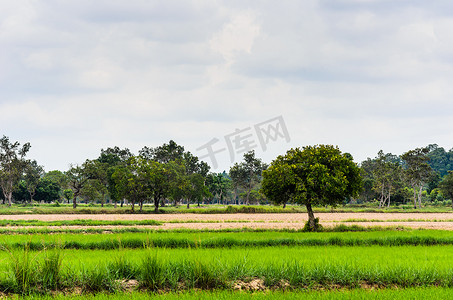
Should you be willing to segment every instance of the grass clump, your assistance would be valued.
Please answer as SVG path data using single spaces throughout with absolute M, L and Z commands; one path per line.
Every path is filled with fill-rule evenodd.
M 61 250 L 57 248 L 57 249 L 49 251 L 45 251 L 44 258 L 41 264 L 40 269 L 40 279 L 42 284 L 42 288 L 46 290 L 55 290 L 59 289 L 62 285 L 62 255 Z

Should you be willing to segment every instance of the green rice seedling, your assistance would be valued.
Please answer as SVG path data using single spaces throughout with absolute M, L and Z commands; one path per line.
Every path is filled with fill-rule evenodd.
M 9 254 L 9 268 L 12 273 L 14 285 L 14 289 L 17 293 L 24 294 L 29 294 L 32 287 L 36 286 L 36 274 L 34 271 L 36 268 L 36 261 L 37 253 L 31 253 L 27 244 L 25 247 L 22 251 L 17 251 L 13 252 L 8 249 L 4 248 Z
M 50 250 L 45 251 L 42 263 L 40 269 L 40 279 L 42 283 L 43 288 L 47 290 L 47 289 L 54 290 L 58 289 L 61 285 L 62 281 L 62 261 L 63 257 L 60 249 L 58 248 L 54 250 Z
M 108 268 L 110 272 L 114 277 L 116 279 L 133 279 L 137 278 L 138 270 L 136 266 L 130 262 L 131 261 L 126 260 L 125 253 L 122 246 L 121 240 L 118 240 L 119 248 L 118 254 L 114 261 L 109 263 Z
M 157 253 L 152 256 L 149 252 L 143 259 L 140 268 L 140 273 L 139 278 L 142 286 L 153 291 L 156 291 L 164 286 L 165 281 L 163 264 L 158 260 Z
M 109 269 L 107 267 L 98 265 L 94 268 L 89 270 L 83 270 L 81 282 L 83 290 L 86 292 L 98 292 L 102 291 L 113 292 L 119 290 L 119 284 L 115 280 Z
M 226 286 L 226 282 L 222 273 L 220 269 L 216 268 L 211 264 L 203 263 L 205 262 L 195 261 L 184 261 L 183 266 L 184 272 L 183 279 L 185 283 L 188 288 L 194 288 L 207 289 L 222 288 Z

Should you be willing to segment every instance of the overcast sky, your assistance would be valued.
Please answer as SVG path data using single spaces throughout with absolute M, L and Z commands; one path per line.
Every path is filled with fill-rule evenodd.
M 102 148 L 117 146 L 130 148 L 136 154 L 143 146 L 156 147 L 173 139 L 197 156 L 207 155 L 206 145 L 210 142 L 218 163 L 217 172 L 230 167 L 232 161 L 240 161 L 243 149 L 254 148 L 258 157 L 268 162 L 293 147 L 317 144 L 332 144 L 353 155 L 356 162 L 375 156 L 380 149 L 397 154 L 434 143 L 448 150 L 453 147 L 453 1 L 399 0 L 240 1 L 56 0 L 0 0 L 0 135 L 7 135 L 12 141 L 29 142 L 33 145 L 28 155 L 48 170 L 67 170 L 69 164 L 96 158 Z M 275 133 L 260 144 L 259 133 Z

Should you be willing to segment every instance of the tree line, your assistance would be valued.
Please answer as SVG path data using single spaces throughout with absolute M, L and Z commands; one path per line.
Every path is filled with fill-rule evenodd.
M 76 208 L 79 203 L 108 203 L 117 206 L 129 205 L 132 211 L 142 210 L 145 203 L 153 204 L 156 213 L 162 205 L 186 205 L 206 203 L 231 204 L 259 204 L 276 203 L 284 206 L 289 203 L 316 205 L 377 202 L 380 208 L 411 201 L 415 209 L 421 207 L 423 200 L 435 203 L 453 198 L 453 150 L 447 151 L 436 145 L 411 150 L 399 156 L 379 151 L 375 158 L 366 160 L 359 164 L 355 164 L 350 154 L 341 152 L 337 147 L 327 145 L 309 146 L 289 150 L 285 155 L 277 157 L 269 166 L 256 156 L 254 151 L 244 153 L 242 161 L 233 165 L 228 172 L 211 173 L 209 165 L 173 141 L 154 147 L 143 147 L 136 155 L 126 148 L 113 147 L 101 150 L 98 158 L 85 160 L 82 164 L 72 165 L 65 171 L 55 170 L 47 172 L 36 161 L 25 158 L 31 146 L 30 143 L 11 142 L 7 136 L 0 139 L 0 197 L 3 204 L 22 203 L 37 201 L 47 202 L 66 201 Z
M 373 201 L 377 199 L 380 208 L 394 204 L 403 204 L 411 200 L 415 209 L 421 207 L 423 200 L 432 204 L 443 203 L 447 203 L 447 198 L 451 204 L 453 197 L 453 149 L 447 151 L 434 143 L 425 147 L 410 150 L 398 156 L 390 153 L 385 153 L 381 150 L 373 160 L 369 158 L 360 164 L 362 172 L 363 184 L 363 190 L 359 196 L 355 201 L 359 203 Z

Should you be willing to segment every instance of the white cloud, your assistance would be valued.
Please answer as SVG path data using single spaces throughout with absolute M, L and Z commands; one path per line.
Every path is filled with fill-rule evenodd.
M 337 144 L 360 160 L 376 154 L 379 149 L 396 153 L 434 142 L 447 148 L 452 147 L 451 118 L 453 92 L 449 80 L 453 75 L 453 44 L 451 2 L 443 1 L 437 5 L 424 1 L 288 1 L 282 2 L 204 1 L 141 1 L 34 1 L 3 1 L 0 17 L 0 125 L 2 132 L 12 139 L 32 142 L 32 155 L 49 168 L 64 168 L 71 162 L 79 162 L 97 155 L 101 148 L 117 145 L 137 151 L 144 145 L 156 146 L 173 138 L 192 151 L 214 137 L 220 138 L 238 128 L 246 127 L 283 114 L 291 136 L 291 144 L 276 143 L 270 151 L 258 153 L 268 160 L 290 147 L 316 143 Z M 226 159 L 222 168 L 228 168 L 230 162 Z
M 243 52 L 250 54 L 252 53 L 252 47 L 255 39 L 259 36 L 260 30 L 260 26 L 256 24 L 256 18 L 252 12 L 241 12 L 233 17 L 231 21 L 223 26 L 222 30 L 214 35 L 210 41 L 210 45 L 213 50 L 221 54 L 227 62 L 227 65 L 231 65 L 235 61 L 235 57 Z

